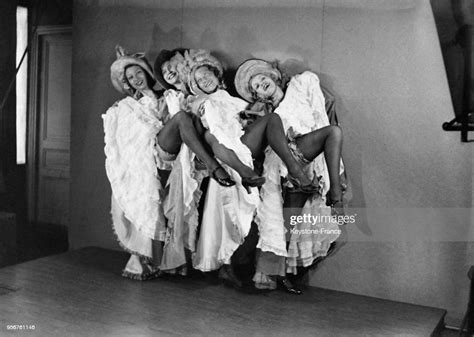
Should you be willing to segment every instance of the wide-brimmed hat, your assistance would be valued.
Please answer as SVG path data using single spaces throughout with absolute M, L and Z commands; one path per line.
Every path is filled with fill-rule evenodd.
M 125 78 L 124 74 L 126 67 L 133 65 L 139 66 L 147 72 L 154 81 L 155 79 L 152 69 L 145 58 L 145 53 L 138 53 L 131 55 L 127 55 L 123 47 L 117 45 L 116 50 L 117 60 L 113 62 L 110 69 L 111 73 L 111 80 L 114 87 L 118 91 L 123 94 L 132 95 L 133 91 L 128 82 Z M 152 88 L 154 83 L 149 83 Z
M 208 66 L 212 69 L 217 70 L 217 77 L 219 81 L 222 81 L 224 70 L 222 63 L 215 57 L 211 55 L 210 51 L 201 49 L 197 50 L 192 49 L 185 53 L 185 57 L 189 70 L 187 81 L 189 88 L 194 95 L 198 94 L 203 92 L 199 87 L 196 81 L 195 76 L 196 71 L 202 66 Z
M 156 58 L 153 67 L 154 74 L 157 81 L 164 89 L 174 89 L 174 87 L 165 81 L 162 72 L 162 65 L 169 60 L 179 52 L 184 58 L 184 53 L 189 49 L 181 48 L 176 48 L 172 50 L 162 49 Z
M 253 77 L 258 74 L 263 74 L 268 76 L 274 79 L 275 81 L 279 81 L 281 78 L 281 74 L 279 70 L 275 68 L 272 64 L 267 61 L 259 59 L 250 59 L 245 61 L 239 66 L 234 79 L 234 84 L 237 91 L 242 98 L 251 103 L 255 101 L 255 100 L 250 87 L 250 82 Z

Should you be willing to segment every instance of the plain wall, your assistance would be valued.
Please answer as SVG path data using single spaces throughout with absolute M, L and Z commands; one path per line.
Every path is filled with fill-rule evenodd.
M 301 69 L 311 69 L 319 74 L 324 85 L 336 94 L 338 115 L 345 133 L 343 154 L 352 185 L 353 197 L 351 204 L 357 214 L 357 223 L 345 227 L 344 245 L 311 274 L 310 285 L 448 309 L 452 317 L 460 317 L 466 306 L 468 286 L 466 274 L 472 250 L 467 241 L 472 241 L 472 144 L 460 144 L 458 133 L 444 133 L 440 125 L 454 116 L 430 2 L 425 0 L 385 1 L 368 0 L 304 1 L 238 1 L 185 0 L 181 2 L 169 1 L 75 0 L 74 5 L 73 30 L 73 54 L 71 174 L 71 247 L 76 248 L 92 245 L 118 249 L 110 225 L 110 188 L 104 169 L 102 114 L 120 97 L 110 84 L 109 66 L 115 59 L 114 46 L 119 43 L 131 52 L 146 51 L 151 62 L 162 48 L 184 47 L 209 49 L 232 69 L 249 57 L 278 59 Z

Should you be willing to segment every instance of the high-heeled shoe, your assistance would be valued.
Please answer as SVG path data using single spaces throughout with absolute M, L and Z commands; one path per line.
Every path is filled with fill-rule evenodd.
M 218 166 L 212 170 L 211 175 L 212 178 L 217 181 L 218 184 L 225 187 L 230 187 L 235 185 L 236 184 L 234 180 L 229 177 L 229 176 L 225 178 L 220 178 L 218 177 L 216 172 L 220 169 L 225 170 L 220 166 Z
M 278 277 L 277 280 L 277 288 L 291 294 L 297 295 L 301 295 L 302 293 L 302 291 L 300 289 L 293 285 L 291 281 L 285 277 Z
M 255 176 L 253 177 L 242 177 L 241 181 L 242 185 L 247 191 L 250 195 L 251 191 L 250 188 L 253 187 L 259 187 L 263 185 L 265 183 L 266 179 L 265 177 Z
M 293 176 L 289 175 L 288 176 L 288 180 L 293 186 L 293 187 L 288 189 L 288 192 L 293 193 L 298 193 L 298 192 L 307 194 L 311 194 L 316 193 L 320 191 L 320 187 L 312 183 L 307 184 L 303 186 L 299 179 Z
M 219 280 L 220 280 L 227 286 L 232 287 L 236 289 L 241 289 L 243 286 L 242 282 L 235 274 L 232 267 L 229 265 L 223 265 L 220 269 L 218 275 Z

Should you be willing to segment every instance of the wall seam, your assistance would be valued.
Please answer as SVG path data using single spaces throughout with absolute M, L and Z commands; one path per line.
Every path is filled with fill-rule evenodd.
M 182 0 L 181 11 L 181 19 L 180 36 L 180 47 L 183 47 L 184 23 L 184 12 L 185 0 Z
M 324 36 L 324 32 L 325 6 L 325 0 L 323 0 L 322 13 L 322 21 L 321 36 L 320 49 L 321 57 L 321 61 L 319 67 L 319 73 L 321 74 L 323 66 L 324 56 L 323 52 L 323 48 L 324 42 L 323 44 Z

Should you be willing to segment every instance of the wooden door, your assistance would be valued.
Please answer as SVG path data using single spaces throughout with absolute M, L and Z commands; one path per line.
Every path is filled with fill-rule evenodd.
M 32 96 L 36 98 L 33 120 L 30 124 L 30 130 L 35 129 L 37 134 L 31 133 L 34 142 L 30 148 L 34 155 L 28 158 L 34 162 L 29 165 L 32 171 L 30 174 L 31 182 L 30 191 L 30 220 L 42 223 L 54 224 L 67 226 L 69 221 L 70 150 L 71 98 L 71 77 L 72 43 L 71 29 L 67 27 L 42 27 L 38 32 L 36 43 L 36 51 L 33 62 L 37 62 L 35 91 Z

